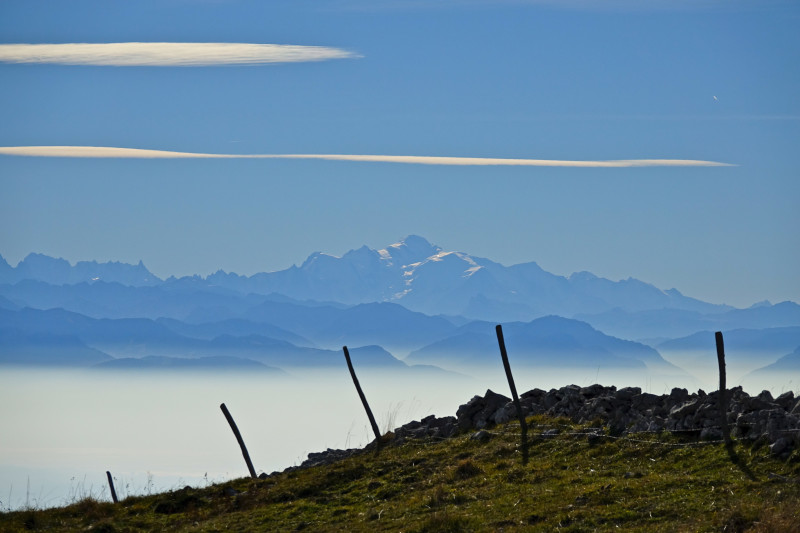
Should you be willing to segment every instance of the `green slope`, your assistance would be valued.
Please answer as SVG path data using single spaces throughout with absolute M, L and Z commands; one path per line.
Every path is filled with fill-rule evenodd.
M 368 448 L 354 456 L 329 465 L 278 473 L 265 479 L 240 479 L 202 489 L 187 488 L 157 495 L 128 498 L 116 505 L 87 498 L 67 507 L 0 514 L 0 531 L 73 531 L 116 532 L 139 531 L 529 531 L 800 531 L 800 451 L 783 461 L 771 457 L 765 445 L 735 442 L 731 449 L 665 433 L 632 435 L 620 438 L 587 436 L 588 428 L 565 420 L 539 416 L 529 418 L 530 458 L 526 465 L 521 460 L 518 422 L 495 427 L 487 440 L 475 440 L 467 433 L 444 441 L 414 440 Z

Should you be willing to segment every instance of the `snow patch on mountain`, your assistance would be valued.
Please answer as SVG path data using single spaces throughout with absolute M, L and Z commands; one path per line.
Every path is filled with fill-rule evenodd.
M 205 285 L 242 294 L 267 295 L 277 293 L 302 301 L 336 302 L 347 305 L 375 302 L 396 302 L 412 310 L 434 315 L 462 316 L 474 319 L 513 320 L 529 320 L 550 314 L 572 317 L 578 314 L 597 314 L 619 309 L 629 312 L 663 309 L 680 309 L 703 313 L 720 313 L 732 309 L 689 298 L 674 289 L 664 291 L 652 285 L 632 278 L 616 281 L 598 277 L 589 272 L 577 272 L 565 277 L 547 272 L 534 262 L 507 266 L 460 251 L 446 250 L 417 235 L 410 235 L 377 251 L 366 246 L 348 251 L 340 257 L 319 251 L 313 253 L 301 264 L 281 271 L 260 273 L 248 277 L 219 271 L 205 278 L 198 276 L 191 278 L 191 286 Z M 127 284 L 165 284 L 176 287 L 182 281 L 173 279 L 162 282 L 150 274 L 142 264 L 136 265 L 82 263 L 73 268 L 66 261 L 33 254 L 15 269 L 0 264 L 0 282 L 13 283 L 21 277 L 55 284 L 89 282 L 95 278 Z

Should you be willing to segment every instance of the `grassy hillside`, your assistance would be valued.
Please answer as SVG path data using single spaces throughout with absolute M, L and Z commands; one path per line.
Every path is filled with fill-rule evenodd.
M 517 422 L 495 427 L 484 440 L 470 438 L 469 433 L 438 442 L 413 440 L 387 444 L 377 451 L 374 446 L 334 464 L 276 474 L 264 480 L 240 479 L 202 489 L 188 488 L 146 497 L 132 497 L 115 504 L 86 499 L 64 508 L 0 513 L 0 531 L 91 531 L 96 532 L 155 531 L 419 531 L 757 531 L 800 532 L 800 452 L 796 450 L 785 462 L 771 457 L 766 445 L 735 443 L 732 448 L 668 434 L 641 434 L 620 438 L 587 436 L 588 426 L 540 416 L 529 418 L 530 460 L 523 466 Z

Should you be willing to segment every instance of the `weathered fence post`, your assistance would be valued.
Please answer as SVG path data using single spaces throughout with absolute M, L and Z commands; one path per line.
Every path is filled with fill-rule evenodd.
M 112 477 L 110 471 L 106 471 L 109 486 L 113 502 L 118 504 L 118 498 L 115 489 Z
M 528 459 L 527 426 L 524 413 L 523 413 L 515 385 L 508 358 L 501 325 L 496 325 L 496 332 L 502 359 L 506 375 L 511 391 L 514 404 L 516 408 L 521 427 L 521 439 L 523 458 L 523 464 L 527 463 Z
M 726 445 L 731 444 L 730 433 L 727 420 L 728 402 L 726 387 L 726 377 L 725 358 L 723 337 L 722 332 L 715 332 L 716 347 L 719 370 L 719 400 L 720 422 L 724 440 Z
M 348 368 L 358 394 L 367 414 L 378 445 L 380 444 L 381 435 L 373 415 L 366 398 L 361 388 L 353 367 L 347 346 L 343 346 L 343 350 Z
M 247 465 L 250 474 L 252 478 L 256 478 L 257 476 L 246 447 L 242 437 L 234 420 L 224 403 L 221 403 L 220 407 L 234 434 L 241 449 L 241 451 Z

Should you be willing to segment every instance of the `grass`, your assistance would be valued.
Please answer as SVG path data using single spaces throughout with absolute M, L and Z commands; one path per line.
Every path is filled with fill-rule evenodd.
M 704 444 L 667 434 L 648 434 L 619 439 L 606 438 L 590 441 L 578 434 L 588 427 L 542 417 L 530 417 L 531 424 L 560 427 L 560 434 L 542 439 L 535 430 L 530 435 L 530 460 L 523 466 L 519 445 L 519 425 L 512 423 L 492 429 L 492 438 L 482 443 L 465 435 L 439 442 L 412 441 L 368 451 L 332 465 L 281 473 L 264 480 L 240 479 L 200 489 L 187 488 L 161 494 L 127 498 L 116 505 L 87 498 L 63 508 L 0 514 L 0 531 L 72 531 L 89 529 L 94 532 L 171 531 L 404 531 L 408 532 L 513 531 L 653 531 L 800 532 L 800 450 L 784 461 L 770 457 L 766 446 L 735 443 L 730 450 L 719 444 Z

